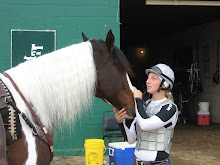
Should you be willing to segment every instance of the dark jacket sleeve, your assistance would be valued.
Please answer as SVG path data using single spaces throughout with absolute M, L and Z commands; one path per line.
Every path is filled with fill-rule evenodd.
M 149 117 L 146 113 L 143 106 L 143 102 L 142 99 L 138 98 L 135 98 L 136 103 L 137 105 L 137 109 L 140 115 L 140 116 L 144 119 L 150 118 Z

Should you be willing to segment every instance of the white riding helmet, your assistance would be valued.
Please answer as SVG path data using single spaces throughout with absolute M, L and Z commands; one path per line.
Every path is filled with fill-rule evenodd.
M 164 85 L 168 88 L 172 89 L 174 84 L 174 81 L 175 79 L 173 70 L 167 65 L 165 64 L 158 64 L 154 66 L 149 69 L 146 69 L 145 71 L 147 75 L 151 72 L 152 72 L 158 75 L 162 82 L 161 86 L 164 82 Z

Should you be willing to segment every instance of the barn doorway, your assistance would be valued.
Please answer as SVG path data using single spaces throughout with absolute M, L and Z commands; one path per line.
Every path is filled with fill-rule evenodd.
M 181 82 L 187 85 L 190 73 L 186 69 L 190 69 L 192 64 L 196 63 L 199 70 L 200 81 L 198 87 L 196 95 L 193 94 L 194 99 L 190 106 L 191 110 L 189 116 L 195 119 L 195 115 L 198 110 L 197 103 L 201 99 L 208 100 L 203 91 L 203 95 L 198 93 L 208 86 L 208 82 L 212 81 L 212 77 L 216 67 L 216 55 L 213 55 L 213 61 L 210 53 L 216 54 L 216 42 L 220 37 L 220 33 L 217 29 L 220 19 L 220 6 L 180 5 L 146 5 L 146 0 L 132 1 L 121 0 L 120 3 L 120 43 L 122 51 L 125 53 L 135 72 L 135 78 L 131 79 L 134 86 L 138 87 L 143 93 L 146 89 L 145 82 L 147 78 L 145 74 L 144 70 L 158 63 L 165 63 L 171 66 L 174 70 L 176 79 L 175 83 Z M 216 121 L 220 123 L 220 113 L 218 117 L 216 117 L 217 111 L 216 109 L 216 115 L 213 115 L 213 121 Z M 209 54 L 210 58 L 206 55 L 202 57 L 202 54 Z M 208 57 L 208 61 L 203 57 Z

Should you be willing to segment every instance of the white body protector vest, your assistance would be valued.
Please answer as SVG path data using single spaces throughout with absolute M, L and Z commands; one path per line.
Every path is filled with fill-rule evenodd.
M 141 130 L 140 126 L 139 125 L 137 121 L 136 125 L 137 137 L 136 150 L 145 150 L 160 151 L 164 151 L 168 153 L 169 153 L 171 146 L 171 139 L 173 136 L 174 131 L 174 127 L 176 124 L 178 116 L 176 116 L 176 121 L 166 128 L 164 127 L 161 128 L 156 130 L 146 131 Z M 146 109 L 146 107 L 144 104 L 144 109 L 145 109 L 148 116 L 150 117 L 158 113 L 164 105 L 171 104 L 175 105 L 176 106 L 176 110 L 178 111 L 177 107 L 171 100 L 167 99 L 166 100 L 157 106 Z M 151 100 L 147 100 L 146 103 L 147 106 L 148 104 Z M 175 115 L 178 115 L 178 113 L 175 113 Z

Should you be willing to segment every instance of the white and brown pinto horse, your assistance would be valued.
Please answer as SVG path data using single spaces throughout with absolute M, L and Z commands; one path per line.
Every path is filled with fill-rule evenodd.
M 22 63 L 15 67 L 4 72 L 4 74 L 0 74 L 0 78 L 10 91 L 15 101 L 17 108 L 28 117 L 37 129 L 40 129 L 35 119 L 21 96 L 17 91 L 12 82 L 16 84 L 20 91 L 34 110 L 44 127 L 45 131 L 49 134 L 50 138 L 53 139 L 54 131 L 61 121 L 72 122 L 80 115 L 82 111 L 88 109 L 92 102 L 94 96 L 98 97 L 109 103 L 119 109 L 125 106 L 128 117 L 134 115 L 134 100 L 131 88 L 131 84 L 128 75 L 133 73 L 125 56 L 120 49 L 114 46 L 114 37 L 110 29 L 105 41 L 101 40 L 90 40 L 83 34 L 84 42 L 72 45 L 42 56 L 36 59 Z M 46 165 L 50 164 L 51 159 L 50 150 L 47 143 L 38 136 L 34 135 L 30 126 L 20 117 L 22 129 L 22 137 L 11 144 L 7 146 L 7 160 L 6 164 L 13 165 Z M 4 75 L 9 75 L 11 79 Z

